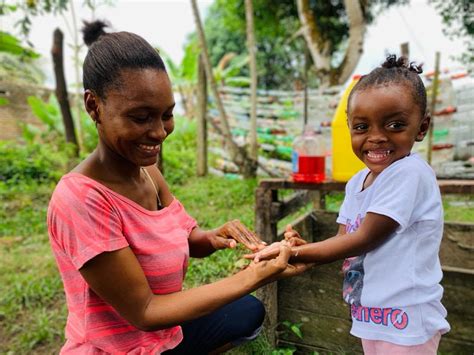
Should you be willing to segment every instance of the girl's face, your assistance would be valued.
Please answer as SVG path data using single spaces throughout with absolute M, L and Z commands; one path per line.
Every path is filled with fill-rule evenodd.
M 362 160 L 375 176 L 391 164 L 409 154 L 415 141 L 422 141 L 428 129 L 430 120 L 429 116 L 421 117 L 420 108 L 414 101 L 412 97 L 412 90 L 408 85 L 397 84 L 393 85 L 376 86 L 355 92 L 352 96 L 348 108 L 348 122 L 352 144 L 352 148 L 357 157 Z
M 98 98 L 91 93 L 85 95 L 86 108 L 91 116 L 98 124 L 99 138 L 106 151 L 137 166 L 148 166 L 156 163 L 157 155 L 160 150 L 160 145 L 174 129 L 173 110 L 175 103 L 170 81 L 166 72 L 155 69 L 123 69 L 120 75 L 120 85 L 111 87 L 106 91 L 106 100 Z

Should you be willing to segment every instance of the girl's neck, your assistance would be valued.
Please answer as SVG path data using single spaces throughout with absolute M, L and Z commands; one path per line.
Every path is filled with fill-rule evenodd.
M 376 178 L 379 174 L 377 174 L 369 170 L 369 172 L 366 176 L 365 181 L 364 179 L 362 190 L 364 190 L 370 186 L 372 185 Z

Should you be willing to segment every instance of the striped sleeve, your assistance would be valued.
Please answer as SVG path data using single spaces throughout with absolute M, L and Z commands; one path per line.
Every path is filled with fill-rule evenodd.
M 60 183 L 54 193 L 50 205 L 50 210 L 48 216 L 48 227 L 51 235 L 63 253 L 69 257 L 76 269 L 80 269 L 89 260 L 102 253 L 121 249 L 129 245 L 122 232 L 122 221 L 114 206 L 104 193 L 91 184 L 75 179 L 64 179 Z

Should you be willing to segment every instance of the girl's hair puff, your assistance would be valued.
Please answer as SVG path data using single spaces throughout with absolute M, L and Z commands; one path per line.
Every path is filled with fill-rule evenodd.
M 352 90 L 348 99 L 348 103 L 350 103 L 351 97 L 355 92 L 364 90 L 374 86 L 385 86 L 393 84 L 405 85 L 411 88 L 413 100 L 420 109 L 421 117 L 425 117 L 427 110 L 427 97 L 425 87 L 419 75 L 423 72 L 421 63 L 420 65 L 408 61 L 408 59 L 402 56 L 398 58 L 392 54 L 387 56 L 385 62 L 379 67 L 373 70 L 368 74 L 361 77 Z
M 112 87 L 117 88 L 123 84 L 120 80 L 120 72 L 124 69 L 137 69 L 154 68 L 158 70 L 166 71 L 164 64 L 157 50 L 141 37 L 133 33 L 127 32 L 118 32 L 108 33 L 104 30 L 109 24 L 98 20 L 90 23 L 84 21 L 84 26 L 82 29 L 84 41 L 89 48 L 83 66 L 83 82 L 84 90 L 90 90 L 100 97 L 105 99 L 107 90 Z

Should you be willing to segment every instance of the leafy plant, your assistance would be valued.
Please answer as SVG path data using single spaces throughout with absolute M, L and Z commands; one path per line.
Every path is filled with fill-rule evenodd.
M 302 339 L 303 337 L 303 335 L 301 331 L 301 323 L 294 323 L 287 321 L 283 321 L 281 324 L 285 326 L 287 329 L 288 330 L 299 338 Z
M 16 37 L 7 32 L 0 31 L 0 52 L 4 52 L 9 53 L 16 56 L 20 56 L 28 58 L 38 58 L 41 56 L 30 48 L 25 48 L 27 47 L 22 46 L 20 40 Z

